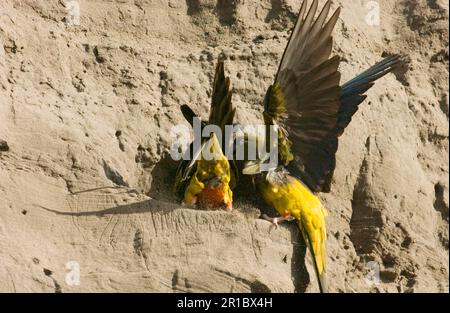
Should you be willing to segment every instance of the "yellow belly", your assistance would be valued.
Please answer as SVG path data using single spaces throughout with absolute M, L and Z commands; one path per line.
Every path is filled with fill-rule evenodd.
M 309 238 L 314 251 L 313 251 L 316 261 L 319 275 L 325 271 L 325 257 L 326 227 L 325 218 L 327 214 L 326 210 L 321 203 L 318 197 L 312 193 L 309 189 L 298 180 L 293 177 L 289 176 L 287 183 L 280 185 L 273 184 L 266 180 L 258 186 L 260 190 L 263 198 L 266 203 L 274 208 L 284 217 L 291 216 L 295 217 L 300 227 L 307 232 Z
M 298 180 L 290 176 L 288 183 L 281 185 L 276 185 L 272 184 L 266 180 L 260 186 L 262 196 L 266 203 L 274 208 L 283 216 L 292 216 L 300 220 L 302 214 L 309 210 L 322 207 L 322 205 L 318 197 L 312 193 L 309 189 Z

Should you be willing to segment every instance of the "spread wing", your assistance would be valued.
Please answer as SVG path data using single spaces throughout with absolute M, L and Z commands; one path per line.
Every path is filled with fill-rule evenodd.
M 224 129 L 225 125 L 233 125 L 233 121 L 235 113 L 235 109 L 232 105 L 232 91 L 230 87 L 230 81 L 229 77 L 225 77 L 224 66 L 223 61 L 219 60 L 216 69 L 213 85 L 213 89 L 211 107 L 209 119 L 209 124 L 219 126 L 222 130 L 223 136 L 225 133 Z
M 337 124 L 337 115 L 339 108 L 340 88 L 339 57 L 329 58 L 332 50 L 332 38 L 331 34 L 339 16 L 340 8 L 336 10 L 332 16 L 328 19 L 331 6 L 331 0 L 326 3 L 319 15 L 315 18 L 318 7 L 318 0 L 314 0 L 307 13 L 307 0 L 301 6 L 298 18 L 279 66 L 274 85 L 270 87 L 266 95 L 265 108 L 275 123 L 279 124 L 283 131 L 279 137 L 279 144 L 286 141 L 287 147 L 279 146 L 280 151 L 286 151 L 288 147 L 294 156 L 293 163 L 298 164 L 300 177 L 312 190 L 319 191 L 324 184 L 324 173 L 334 165 L 332 159 L 337 148 L 336 141 L 330 135 Z M 289 162 L 288 156 L 281 153 L 280 160 L 285 164 Z M 281 91 L 282 95 L 273 96 Z M 287 135 L 288 140 L 282 138 Z M 278 107 L 283 109 L 273 110 Z
M 230 87 L 230 79 L 225 76 L 223 61 L 219 61 L 217 65 L 213 85 L 212 99 L 211 103 L 210 114 L 208 123 L 201 121 L 201 128 L 205 127 L 207 124 L 220 126 L 222 133 L 222 142 L 224 140 L 225 130 L 225 125 L 233 125 L 233 121 L 235 113 L 235 109 L 232 105 L 232 91 Z M 190 145 L 189 150 L 192 157 L 190 160 L 185 160 L 181 161 L 177 170 L 174 189 L 175 193 L 180 196 L 183 194 L 186 187 L 195 172 L 197 162 L 201 152 L 208 140 L 202 140 L 202 145 L 194 151 L 194 144 Z M 181 110 L 183 115 L 188 122 L 193 126 L 193 119 L 197 117 L 193 110 L 187 105 L 182 105 Z M 237 169 L 235 164 L 231 161 L 231 165 L 233 173 L 230 185 L 233 188 L 236 183 L 237 173 Z M 224 149 L 224 142 L 223 142 L 222 146 Z
M 332 45 L 333 40 L 331 35 L 340 13 L 339 7 L 328 19 L 332 1 L 327 1 L 322 10 L 315 18 L 318 7 L 318 0 L 314 0 L 307 13 L 307 1 L 305 0 L 302 4 L 296 24 L 290 38 L 279 67 L 274 84 L 268 89 L 265 100 L 265 123 L 279 124 L 283 131 L 279 133 L 279 147 L 280 159 L 284 164 L 289 163 L 289 169 L 293 175 L 297 176 L 315 192 L 329 192 L 336 161 L 335 156 L 338 146 L 338 138 L 350 121 L 358 106 L 365 98 L 364 93 L 372 86 L 374 81 L 392 70 L 393 66 L 398 62 L 398 57 L 387 58 L 353 80 L 341 87 L 340 82 L 341 75 L 338 70 L 340 59 L 336 56 L 331 57 Z
M 232 91 L 230 87 L 230 81 L 229 77 L 225 77 L 224 66 L 223 61 L 219 60 L 217 65 L 213 83 L 213 87 L 210 112 L 208 124 L 215 125 L 220 126 L 224 135 L 224 125 L 233 125 L 233 121 L 236 109 L 232 106 Z M 190 107 L 184 104 L 180 108 L 184 117 L 192 126 L 194 117 L 198 117 Z M 206 121 L 202 121 L 201 124 L 202 128 L 207 125 Z
M 222 131 L 222 148 L 225 154 L 225 146 L 233 143 L 234 138 L 230 138 L 230 142 L 226 142 L 225 133 L 225 125 L 233 125 L 233 122 L 236 110 L 232 104 L 232 94 L 233 92 L 230 86 L 230 78 L 225 76 L 224 64 L 223 60 L 219 60 L 216 69 L 213 84 L 213 88 L 210 114 L 209 119 L 209 124 L 216 125 L 220 127 Z M 234 160 L 231 160 L 230 163 L 232 175 L 231 176 L 230 186 L 232 190 L 236 184 L 238 176 L 238 171 L 237 166 Z
M 189 153 L 190 158 L 186 157 L 181 160 L 178 166 L 176 174 L 174 187 L 173 191 L 177 197 L 182 198 L 187 187 L 190 181 L 196 170 L 197 162 L 199 160 L 201 153 L 205 147 L 208 141 L 204 141 L 199 147 L 195 147 L 193 143 L 190 144 L 189 148 L 186 152 L 186 154 Z

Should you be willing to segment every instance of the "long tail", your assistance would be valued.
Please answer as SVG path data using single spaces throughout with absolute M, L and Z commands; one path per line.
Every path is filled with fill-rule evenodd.
M 312 241 L 305 227 L 299 219 L 298 221 L 298 225 L 301 232 L 304 240 L 312 256 L 314 268 L 318 283 L 319 289 L 321 293 L 327 293 L 328 291 L 326 279 L 326 272 L 324 266 L 322 272 L 320 272 L 317 260 L 317 256 L 318 257 L 314 251 L 313 244 L 312 246 Z
M 406 61 L 401 55 L 395 55 L 393 56 L 387 57 L 349 81 L 342 85 L 340 99 L 341 103 L 338 115 L 338 133 L 342 133 L 351 121 L 352 117 L 358 109 L 358 106 L 365 100 L 367 96 L 365 93 L 373 86 L 375 81 L 389 73 L 397 66 Z

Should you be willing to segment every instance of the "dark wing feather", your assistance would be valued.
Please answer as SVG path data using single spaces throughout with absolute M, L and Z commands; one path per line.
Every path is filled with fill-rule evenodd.
M 372 87 L 375 81 L 390 72 L 401 59 L 397 56 L 388 57 L 348 82 L 341 87 L 338 68 L 340 61 L 338 56 L 330 57 L 332 49 L 332 39 L 331 34 L 339 16 L 339 7 L 327 21 L 332 1 L 327 2 L 318 17 L 314 19 L 318 6 L 318 1 L 314 0 L 306 16 L 307 4 L 305 0 L 301 7 L 298 19 L 292 33 L 280 64 L 275 83 L 270 87 L 266 96 L 266 101 L 274 101 L 264 106 L 272 109 L 264 112 L 272 118 L 266 120 L 266 124 L 277 123 L 282 127 L 283 131 L 279 137 L 279 152 L 281 161 L 287 163 L 289 155 L 294 154 L 294 160 L 288 164 L 290 172 L 299 178 L 315 192 L 329 192 L 332 178 L 336 163 L 335 156 L 338 146 L 338 139 L 351 120 L 359 105 L 366 97 L 365 92 Z M 274 86 L 282 89 L 282 96 L 269 97 Z M 291 153 L 286 153 L 286 141 Z
M 331 33 L 338 19 L 340 11 L 339 7 L 329 19 L 328 17 L 332 3 L 328 0 L 319 15 L 315 18 L 318 7 L 318 1 L 314 0 L 307 13 L 307 0 L 302 4 L 296 24 L 290 38 L 279 67 L 274 85 L 269 88 L 268 93 L 272 92 L 273 86 L 280 86 L 284 97 L 274 97 L 266 96 L 266 100 L 283 98 L 284 102 L 272 103 L 265 107 L 282 107 L 286 109 L 280 114 L 272 114 L 273 123 L 278 123 L 284 131 L 280 133 L 279 143 L 288 142 L 290 150 L 295 157 L 291 165 L 295 165 L 293 174 L 301 178 L 313 191 L 319 191 L 325 182 L 324 177 L 330 167 L 334 168 L 333 158 L 336 151 L 337 144 L 330 137 L 338 121 L 340 90 L 340 75 L 338 68 L 340 61 L 338 57 L 330 58 L 332 47 L 332 40 Z M 280 154 L 280 161 L 286 164 L 289 156 L 282 144 L 279 148 Z M 288 140 L 281 138 L 288 133 Z
M 276 81 L 283 86 L 286 86 L 301 76 L 305 75 L 312 69 L 329 59 L 332 47 L 332 40 L 331 33 L 339 17 L 340 9 L 338 8 L 327 22 L 326 21 L 331 5 L 331 1 L 327 2 L 316 20 L 314 20 L 318 5 L 318 0 L 314 0 L 305 18 L 303 18 L 307 5 L 307 0 L 305 0 L 302 4 L 296 24 L 291 34 L 289 41 L 282 58 L 276 77 Z
M 211 107 L 209 120 L 209 124 L 219 126 L 222 131 L 222 148 L 225 152 L 225 147 L 231 143 L 225 141 L 225 125 L 233 125 L 233 122 L 236 110 L 232 104 L 232 90 L 230 87 L 230 78 L 225 76 L 224 64 L 223 60 L 219 60 L 216 69 L 213 85 L 213 89 Z M 233 159 L 230 163 L 232 172 L 230 186 L 233 189 L 236 183 L 238 172 L 237 165 Z
M 289 138 L 294 138 L 296 145 L 293 145 L 293 151 L 296 156 L 296 160 L 290 164 L 290 169 L 294 175 L 300 177 L 313 191 L 329 192 L 336 163 L 335 154 L 338 147 L 338 138 L 344 131 L 357 111 L 359 106 L 366 98 L 365 92 L 373 86 L 375 81 L 393 70 L 398 65 L 401 60 L 400 56 L 396 55 L 384 59 L 343 85 L 340 89 L 339 108 L 335 116 L 335 125 L 331 132 L 325 133 L 319 130 L 321 121 L 325 123 L 332 120 L 331 116 L 328 120 L 324 111 L 316 115 L 316 111 L 303 113 L 303 117 L 310 120 L 305 123 L 300 121 L 286 122 L 290 125 L 292 134 Z M 321 100 L 326 102 L 327 97 L 323 95 Z
M 370 68 L 346 83 L 342 86 L 341 95 L 341 105 L 338 114 L 337 134 L 340 135 L 349 124 L 353 115 L 358 109 L 359 104 L 363 102 L 367 96 L 363 94 L 371 88 L 376 80 L 384 76 L 393 70 L 401 61 L 401 56 L 397 55 L 392 55 L 394 56 L 387 57 Z
M 185 190 L 197 168 L 197 161 L 199 160 L 201 151 L 203 150 L 207 142 L 208 141 L 204 141 L 199 147 L 194 147 L 194 143 L 191 143 L 188 150 L 184 153 L 189 153 L 190 158 L 184 157 L 180 162 L 178 166 L 175 179 L 174 190 L 175 195 L 181 199 L 183 198 Z
M 198 118 L 200 119 L 195 113 L 188 105 L 185 104 L 180 106 L 180 108 L 184 117 L 190 124 L 193 128 L 193 122 L 194 118 Z M 201 123 L 201 129 L 202 129 L 207 125 L 205 121 L 200 121 Z
M 220 60 L 217 65 L 213 84 L 213 88 L 211 108 L 210 113 L 209 120 L 209 124 L 219 126 L 222 130 L 222 134 L 226 134 L 224 130 L 225 125 L 232 125 L 235 113 L 235 110 L 232 105 L 232 91 L 230 87 L 230 81 L 229 77 L 225 77 L 224 67 L 224 63 Z
M 233 125 L 235 110 L 232 105 L 232 91 L 230 87 L 230 81 L 228 77 L 225 77 L 224 66 L 223 61 L 219 61 L 217 65 L 213 85 L 212 99 L 208 124 L 212 125 L 216 125 L 220 127 L 222 131 L 222 134 L 225 134 L 225 125 Z M 181 161 L 178 167 L 176 177 L 176 182 L 174 188 L 176 194 L 182 197 L 185 189 L 196 169 L 196 162 L 200 156 L 200 152 L 205 144 L 207 138 L 202 139 L 202 144 L 197 151 L 193 151 L 194 147 L 192 143 L 189 148 L 192 157 L 191 160 L 185 160 Z M 182 105 L 181 110 L 183 115 L 188 122 L 193 126 L 193 119 L 197 116 L 193 110 L 187 105 Z M 234 161 L 230 162 L 232 170 L 232 175 L 230 185 L 232 189 L 236 183 L 238 170 Z M 201 129 L 207 125 L 206 121 L 201 121 Z M 222 145 L 222 149 L 225 150 L 225 144 L 223 136 L 219 136 L 223 139 Z

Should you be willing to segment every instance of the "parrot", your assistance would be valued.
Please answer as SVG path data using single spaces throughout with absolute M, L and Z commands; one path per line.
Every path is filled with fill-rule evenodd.
M 232 125 L 236 109 L 232 106 L 232 91 L 230 87 L 230 81 L 229 77 L 225 77 L 224 64 L 223 60 L 219 60 L 217 65 L 213 83 L 213 87 L 210 113 L 208 122 L 201 121 L 201 130 L 208 125 L 213 125 L 218 126 L 221 132 L 220 136 L 212 131 L 208 138 L 202 138 L 200 147 L 195 152 L 193 143 L 191 143 L 189 152 L 192 152 L 192 157 L 188 160 L 182 160 L 179 164 L 176 174 L 174 188 L 175 194 L 182 199 L 183 203 L 190 206 L 197 206 L 204 209 L 215 209 L 223 207 L 230 211 L 232 210 L 233 193 L 232 190 L 235 186 L 238 172 L 233 160 L 230 162 L 224 153 L 225 145 L 227 144 L 222 136 L 225 132 L 225 125 Z M 181 111 L 186 120 L 193 126 L 194 119 L 198 117 L 188 105 L 184 104 L 181 107 Z M 205 152 L 209 152 L 210 158 L 205 157 Z M 219 142 L 219 138 L 222 138 L 221 142 Z
M 403 58 L 398 55 L 387 56 L 379 62 L 344 84 L 340 83 L 341 75 L 338 68 L 340 63 L 340 56 L 332 56 L 332 33 L 340 15 L 340 7 L 328 18 L 331 7 L 331 0 L 327 1 L 318 15 L 318 0 L 314 0 L 307 11 L 308 1 L 303 0 L 298 17 L 283 54 L 273 84 L 269 86 L 263 101 L 263 120 L 266 128 L 276 126 L 278 161 L 276 165 L 262 170 L 262 164 L 267 164 L 267 153 L 245 163 L 241 174 L 251 175 L 264 202 L 277 211 L 281 217 L 272 218 L 264 214 L 261 217 L 268 220 L 276 226 L 283 221 L 296 221 L 302 236 L 311 254 L 320 292 L 327 292 L 326 271 L 326 221 L 327 211 L 318 196 L 319 192 L 330 192 L 331 182 L 336 164 L 336 154 L 338 147 L 338 140 L 356 112 L 359 106 L 367 97 L 366 92 L 373 86 L 375 81 L 392 71 Z M 260 140 L 265 142 L 267 150 L 270 144 L 267 130 Z

